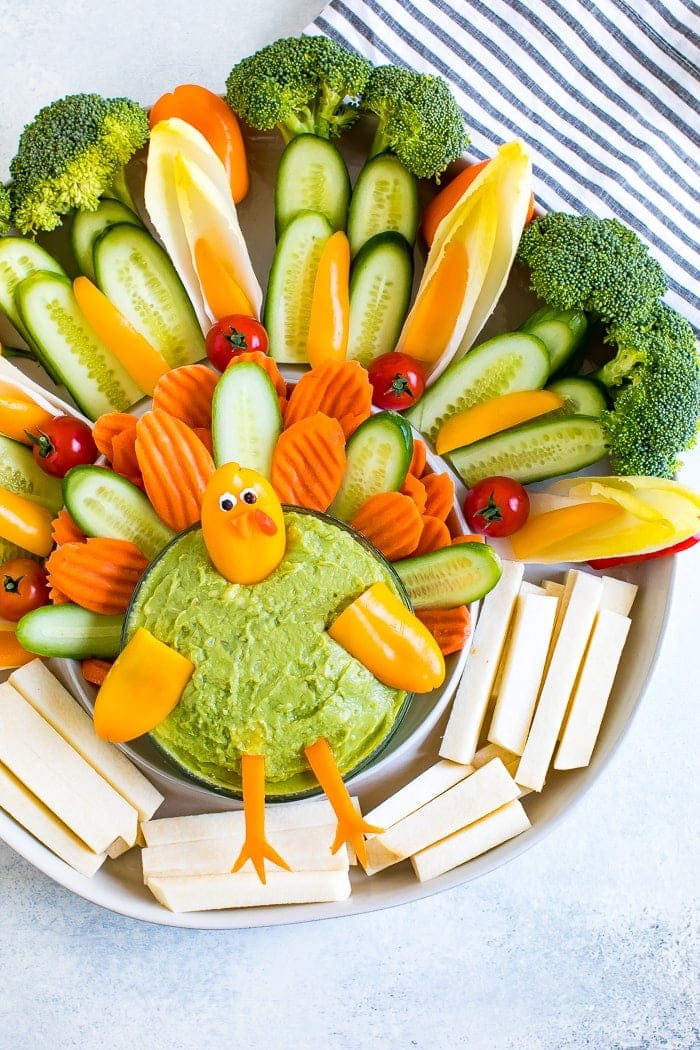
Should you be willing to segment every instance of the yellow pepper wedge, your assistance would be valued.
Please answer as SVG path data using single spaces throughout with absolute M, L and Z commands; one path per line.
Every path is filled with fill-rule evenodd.
M 564 403 L 563 399 L 550 390 L 532 390 L 512 392 L 475 405 L 464 411 L 449 417 L 441 427 L 436 440 L 436 450 L 440 455 L 512 427 L 562 407 Z
M 53 545 L 51 525 L 53 516 L 49 510 L 27 497 L 0 488 L 0 537 L 42 558 L 48 555 Z
M 52 418 L 51 413 L 37 405 L 29 396 L 12 384 L 0 379 L 0 433 L 9 438 L 27 445 L 32 444 L 25 431 L 43 429 Z
M 98 736 L 113 743 L 120 743 L 135 739 L 158 726 L 176 706 L 194 671 L 194 665 L 188 658 L 159 640 L 144 628 L 138 628 L 110 669 L 97 695 L 94 708 L 94 726 Z
M 348 237 L 343 231 L 336 231 L 326 242 L 321 253 L 314 283 L 307 340 L 307 354 L 309 363 L 313 367 L 327 360 L 343 361 L 346 357 L 349 331 L 349 289 L 350 249 Z
M 194 243 L 194 262 L 203 295 L 211 313 L 217 320 L 235 314 L 243 314 L 257 319 L 257 315 L 241 286 L 236 280 L 232 269 L 226 260 L 217 255 L 209 241 L 201 236 Z
M 14 629 L 16 625 L 12 624 L 11 628 L 0 627 L 0 670 L 7 670 L 19 667 L 36 658 L 35 654 L 27 651 L 18 641 Z
M 461 240 L 455 239 L 449 243 L 421 294 L 417 299 L 402 332 L 398 349 L 423 363 L 432 363 L 438 360 L 446 350 L 457 324 L 467 290 L 469 278 L 470 261 L 466 246 Z
M 539 552 L 546 552 L 548 548 L 563 541 L 568 541 L 587 529 L 602 525 L 608 525 L 624 513 L 619 506 L 605 502 L 579 503 L 551 510 L 529 518 L 523 527 L 510 536 L 510 543 L 515 557 L 522 561 L 530 559 Z
M 434 638 L 424 626 L 389 589 L 386 584 L 380 582 L 372 585 L 347 607 L 327 629 L 329 636 L 366 667 L 380 682 L 391 687 L 419 693 L 428 692 L 442 684 L 445 674 L 444 658 Z

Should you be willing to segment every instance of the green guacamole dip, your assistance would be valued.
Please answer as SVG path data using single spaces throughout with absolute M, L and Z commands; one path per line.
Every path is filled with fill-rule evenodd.
M 287 551 L 280 565 L 268 578 L 254 585 L 231 584 L 218 574 L 209 560 L 199 528 L 184 533 L 170 544 L 141 581 L 126 624 L 129 637 L 139 625 L 193 660 L 196 669 L 176 708 L 151 734 L 156 744 L 183 770 L 212 787 L 234 793 L 240 792 L 241 754 L 247 752 L 264 755 L 269 796 L 304 792 L 317 786 L 302 750 L 321 736 L 327 737 L 343 775 L 355 769 L 385 741 L 407 699 L 405 692 L 383 686 L 371 673 L 326 634 L 326 629 L 342 610 L 373 583 L 383 581 L 405 601 L 395 578 L 385 564 L 346 528 L 312 513 L 286 510 Z

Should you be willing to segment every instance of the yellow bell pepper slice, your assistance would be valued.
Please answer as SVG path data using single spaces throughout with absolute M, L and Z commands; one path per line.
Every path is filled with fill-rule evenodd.
M 326 242 L 322 250 L 315 278 L 310 311 L 309 328 L 307 339 L 307 354 L 309 363 L 313 367 L 327 360 L 343 361 L 346 357 L 349 331 L 349 288 L 350 254 L 349 240 L 343 231 L 336 231 Z
M 462 240 L 456 239 L 449 243 L 425 286 L 420 292 L 400 339 L 399 350 L 424 363 L 435 363 L 446 351 L 457 325 L 467 291 L 470 263 L 467 247 Z
M 370 587 L 345 609 L 327 629 L 329 636 L 366 667 L 382 683 L 391 687 L 419 693 L 428 692 L 442 684 L 445 674 L 444 658 L 434 638 L 424 626 L 389 589 L 386 584 L 379 582 Z
M 3 624 L 0 628 L 0 670 L 7 670 L 19 667 L 36 658 L 35 654 L 27 651 L 17 640 L 15 632 L 16 625 L 14 624 L 7 628 Z
M 256 313 L 241 286 L 236 280 L 232 269 L 225 259 L 218 256 L 207 239 L 202 236 L 194 242 L 194 262 L 204 298 L 213 317 L 217 320 L 231 315 L 240 314 L 256 318 Z
M 550 390 L 515 391 L 514 392 L 490 399 L 449 417 L 441 427 L 436 440 L 436 450 L 440 455 L 532 419 L 563 406 L 563 399 Z
M 97 695 L 94 708 L 94 726 L 98 736 L 114 743 L 126 742 L 149 732 L 159 725 L 176 706 L 194 671 L 194 664 L 185 656 L 159 640 L 144 628 L 138 628 L 110 669 Z
M 26 394 L 14 385 L 4 380 L 0 380 L 0 433 L 9 438 L 27 445 L 31 443 L 25 431 L 43 429 L 52 418 L 51 413 L 38 405 Z
M 53 516 L 49 510 L 36 502 L 24 496 L 0 488 L 0 537 L 40 557 L 47 557 L 53 545 L 51 525 Z
M 548 511 L 534 517 L 530 517 L 523 527 L 510 536 L 510 543 L 516 559 L 523 561 L 530 559 L 539 552 L 546 552 L 548 548 L 563 541 L 569 541 L 585 530 L 600 525 L 608 525 L 624 513 L 621 507 L 607 502 L 576 503 L 577 504 Z

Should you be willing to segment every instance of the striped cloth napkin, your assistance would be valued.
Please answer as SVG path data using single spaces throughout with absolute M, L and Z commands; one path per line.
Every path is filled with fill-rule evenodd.
M 332 0 L 306 32 L 326 34 L 380 64 L 389 62 L 440 75 L 450 83 L 471 131 L 470 152 L 478 159 L 492 155 L 499 144 L 518 136 L 528 143 L 533 155 L 536 198 L 545 209 L 618 217 L 649 243 L 670 279 L 668 301 L 698 329 L 700 325 L 698 111 L 700 6 L 690 0 L 434 0 Z

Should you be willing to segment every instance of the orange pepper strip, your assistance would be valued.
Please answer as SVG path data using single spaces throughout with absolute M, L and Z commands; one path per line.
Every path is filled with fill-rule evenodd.
M 25 431 L 43 429 L 52 418 L 52 414 L 39 406 L 28 396 L 17 387 L 10 383 L 0 380 L 0 433 L 9 438 L 27 445 L 32 444 Z
M 531 515 L 523 527 L 509 537 L 512 550 L 518 560 L 531 559 L 536 555 L 545 553 L 548 548 L 575 535 L 583 530 L 608 523 L 624 513 L 623 508 L 613 503 L 603 501 L 578 504 L 549 511 L 536 515 Z
M 16 637 L 14 630 L 6 629 L 0 630 L 0 670 L 5 670 L 18 667 L 36 658 L 35 654 L 29 652 L 21 646 Z
M 175 708 L 194 670 L 194 665 L 187 657 L 160 641 L 144 628 L 138 628 L 109 670 L 97 695 L 94 708 L 94 726 L 98 736 L 116 744 L 134 739 L 154 729 Z
M 225 167 L 228 175 L 233 200 L 237 203 L 243 200 L 249 190 L 249 179 L 246 153 L 239 123 L 234 113 L 223 99 L 203 86 L 192 84 L 175 86 L 173 92 L 164 94 L 150 110 L 149 119 L 151 128 L 160 121 L 174 117 L 180 118 L 194 127 L 205 137 Z
M 304 752 L 317 779 L 333 808 L 338 821 L 337 830 L 331 852 L 335 854 L 344 842 L 350 843 L 364 868 L 367 863 L 366 848 L 363 834 L 381 833 L 384 829 L 367 823 L 355 808 L 337 766 L 331 747 L 325 738 L 319 738 L 316 742 L 304 748 Z
M 550 390 L 533 390 L 512 392 L 477 404 L 466 410 L 449 417 L 441 427 L 436 440 L 436 450 L 440 455 L 514 426 L 561 407 L 564 403 L 563 399 Z
M 315 279 L 310 312 L 309 330 L 307 340 L 307 354 L 309 363 L 313 367 L 327 360 L 342 361 L 346 358 L 349 327 L 349 286 L 350 252 L 349 241 L 344 231 L 336 231 L 328 240 L 322 250 Z
M 235 314 L 243 314 L 257 319 L 257 314 L 239 283 L 235 279 L 232 269 L 226 260 L 217 255 L 206 238 L 197 238 L 194 247 L 194 262 L 201 288 L 210 311 L 217 320 Z
M 49 510 L 32 500 L 4 489 L 0 489 L 0 537 L 40 557 L 47 556 L 53 545 L 52 527 L 53 515 Z
M 448 244 L 425 290 L 417 300 L 407 321 L 401 340 L 401 351 L 418 360 L 429 363 L 437 362 L 447 347 L 455 328 L 466 292 L 469 273 L 469 259 L 464 243 L 458 238 Z
M 79 307 L 90 325 L 128 372 L 138 386 L 147 394 L 152 396 L 157 382 L 170 367 L 162 354 L 147 341 L 143 336 L 111 302 L 98 287 L 85 276 L 74 279 L 73 288 Z
M 439 648 L 431 634 L 383 582 L 372 585 L 347 607 L 327 629 L 329 636 L 364 665 L 381 682 L 394 688 L 415 692 L 428 692 L 440 685 L 444 679 L 445 671 L 444 661 Z
M 261 882 L 266 885 L 265 858 L 288 871 L 292 870 L 287 862 L 277 853 L 267 840 L 265 834 L 265 761 L 263 756 L 248 754 L 242 754 L 242 786 L 246 834 L 243 846 L 232 868 L 232 872 L 238 871 L 249 858 L 251 860 Z

